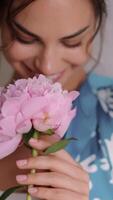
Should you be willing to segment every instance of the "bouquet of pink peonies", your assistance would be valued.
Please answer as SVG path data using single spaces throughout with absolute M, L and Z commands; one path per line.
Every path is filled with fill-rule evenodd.
M 18 147 L 22 140 L 27 144 L 31 137 L 38 137 L 42 134 L 46 134 L 50 135 L 53 134 L 57 134 L 60 138 L 58 142 L 48 149 L 48 153 L 54 152 L 64 147 L 66 140 L 60 141 L 60 140 L 64 135 L 71 121 L 76 115 L 76 108 L 72 109 L 72 103 L 78 96 L 80 92 L 74 91 L 70 92 L 63 90 L 60 83 L 53 83 L 43 75 L 39 75 L 39 78 L 35 77 L 26 79 L 21 79 L 14 82 L 14 84 L 10 84 L 6 87 L 0 88 L 0 159 L 2 159 L 15 151 Z M 0 199 L 4 199 L 1 196 Z

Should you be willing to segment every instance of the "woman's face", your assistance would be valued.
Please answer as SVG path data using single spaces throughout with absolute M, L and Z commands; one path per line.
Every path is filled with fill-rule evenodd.
M 10 31 L 6 25 L 3 26 L 2 31 L 2 37 L 3 43 L 6 42 L 10 44 L 6 51 L 4 49 L 4 53 L 8 61 L 11 65 L 22 77 L 26 77 L 40 74 L 40 73 L 45 75 L 54 81 L 58 81 L 62 83 L 64 87 L 71 83 L 73 90 L 77 69 L 84 65 L 88 61 L 89 57 L 90 49 L 90 45 L 87 49 L 88 42 L 94 33 L 95 29 L 95 17 L 93 9 L 91 4 L 89 0 L 36 0 L 17 15 L 14 20 L 13 26 L 13 30 Z M 17 35 L 17 38 L 10 45 L 11 39 L 11 31 Z

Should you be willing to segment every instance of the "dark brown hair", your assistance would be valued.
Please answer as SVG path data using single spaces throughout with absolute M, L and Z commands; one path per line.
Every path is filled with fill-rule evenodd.
M 4 1 L 0 1 L 0 22 L 3 23 L 5 22 L 3 21 L 10 21 L 10 23 L 14 16 L 15 16 L 20 12 L 27 6 L 34 1 L 36 0 L 17 0 L 19 1 L 11 0 L 2 0 Z M 100 28 L 104 17 L 106 13 L 106 5 L 105 0 L 90 0 L 94 9 L 95 15 L 97 19 L 98 23 L 97 28 L 95 34 L 97 33 Z M 15 1 L 17 5 L 15 8 Z
M 8 24 L 6 25 L 9 25 L 10 30 L 11 29 L 13 20 L 15 16 L 19 13 L 26 7 L 34 1 L 37 1 L 35 0 L 17 0 L 19 1 L 15 0 L 2 0 L 4 1 L 0 1 L 0 21 L 1 27 L 4 22 Z M 95 32 L 93 36 L 90 40 L 88 44 L 89 45 L 95 37 L 97 34 L 99 30 L 102 26 L 104 19 L 107 13 L 106 5 L 105 0 L 90 0 L 94 9 L 95 16 L 97 21 L 97 26 Z M 17 33 L 15 33 L 12 35 L 12 39 L 14 39 L 15 35 L 13 35 Z M 7 43 L 6 46 L 7 48 Z M 13 31 L 12 32 L 13 34 Z

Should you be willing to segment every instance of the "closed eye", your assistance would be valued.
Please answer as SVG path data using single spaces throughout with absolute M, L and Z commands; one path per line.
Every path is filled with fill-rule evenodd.
M 15 41 L 16 40 L 21 43 L 24 44 L 28 44 L 29 45 L 35 43 L 36 41 L 39 42 L 38 39 L 32 37 L 20 32 L 20 31 L 13 29 L 13 33 L 15 37 Z
M 28 40 L 29 39 L 24 39 L 21 37 L 17 35 L 15 36 L 15 40 L 16 40 L 21 43 L 24 44 L 29 44 L 27 45 L 34 44 L 36 41 L 36 39 Z
M 81 46 L 82 44 L 81 40 L 80 42 L 73 43 L 63 42 L 62 43 L 65 47 L 70 48 L 76 48 Z
M 24 44 L 29 44 L 27 45 L 34 44 L 35 42 L 39 42 L 37 43 L 41 42 L 39 39 L 29 35 L 28 34 L 23 32 L 24 31 L 19 30 L 18 27 L 15 26 L 15 24 L 12 24 L 10 27 L 12 34 L 13 35 L 14 35 L 15 40 L 16 40 L 21 43 Z

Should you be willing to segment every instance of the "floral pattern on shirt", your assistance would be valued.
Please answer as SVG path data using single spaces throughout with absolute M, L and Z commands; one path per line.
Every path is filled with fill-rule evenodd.
M 92 73 L 84 84 L 80 90 L 80 96 L 74 106 L 77 106 L 78 112 L 76 119 L 73 120 L 67 132 L 66 137 L 73 136 L 79 139 L 75 142 L 71 142 L 66 149 L 73 157 L 76 161 L 80 163 L 89 174 L 90 176 L 90 200 L 113 200 L 113 109 L 113 79 L 106 77 L 101 76 Z

